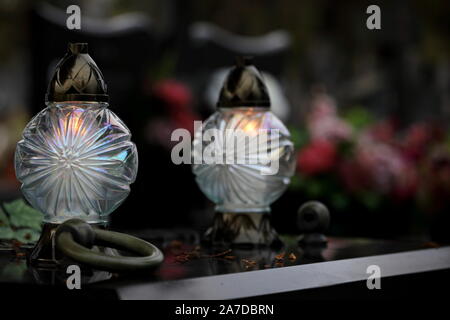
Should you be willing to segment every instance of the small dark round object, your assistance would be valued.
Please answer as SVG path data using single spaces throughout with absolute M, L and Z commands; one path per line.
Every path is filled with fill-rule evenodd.
M 299 208 L 297 215 L 297 225 L 300 231 L 307 233 L 318 232 L 320 233 L 325 231 L 328 227 L 330 222 L 330 216 L 329 211 L 325 205 L 320 202 L 316 201 L 308 201 Z

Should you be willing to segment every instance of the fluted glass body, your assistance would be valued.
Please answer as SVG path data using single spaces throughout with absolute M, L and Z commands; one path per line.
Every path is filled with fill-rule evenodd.
M 101 223 L 106 221 L 107 215 L 120 205 L 130 192 L 130 184 L 135 180 L 138 164 L 137 150 L 134 143 L 130 141 L 131 135 L 129 130 L 121 120 L 107 108 L 107 103 L 95 103 L 66 102 L 50 104 L 30 121 L 24 130 L 22 138 L 17 145 L 15 156 L 16 176 L 22 184 L 21 189 L 26 199 L 36 208 L 44 214 L 45 222 L 60 223 L 70 218 L 79 218 L 91 223 Z
M 295 169 L 295 161 L 293 144 L 290 139 L 290 135 L 287 129 L 279 119 L 267 108 L 221 108 L 206 120 L 200 129 L 196 130 L 193 145 L 193 172 L 196 176 L 196 180 L 200 188 L 206 196 L 216 204 L 216 210 L 223 212 L 266 212 L 270 210 L 270 204 L 280 197 L 288 186 Z M 217 161 L 216 154 L 222 154 L 224 161 L 222 163 L 209 159 L 212 155 Z M 212 129 L 219 133 L 212 140 L 207 132 Z M 244 134 L 243 136 L 235 135 L 236 131 Z M 267 161 L 255 161 L 259 158 Z

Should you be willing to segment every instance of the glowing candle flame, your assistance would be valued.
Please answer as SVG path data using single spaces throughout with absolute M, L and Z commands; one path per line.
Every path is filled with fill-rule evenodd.
M 244 131 L 248 133 L 251 133 L 255 131 L 257 126 L 258 125 L 254 122 L 256 121 L 251 121 L 247 123 L 244 127 Z

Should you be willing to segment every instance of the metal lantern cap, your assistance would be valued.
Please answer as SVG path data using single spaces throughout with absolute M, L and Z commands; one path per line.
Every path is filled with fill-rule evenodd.
M 261 74 L 259 71 L 254 65 L 251 57 L 237 57 L 235 65 L 228 74 L 222 87 L 217 105 L 219 107 L 270 107 L 271 103 L 268 91 Z
M 80 101 L 89 102 L 108 102 L 109 98 L 107 91 L 107 87 L 102 74 L 94 61 L 88 53 L 88 43 L 69 43 L 66 55 L 61 59 L 56 68 L 48 88 L 45 99 L 48 102 Z

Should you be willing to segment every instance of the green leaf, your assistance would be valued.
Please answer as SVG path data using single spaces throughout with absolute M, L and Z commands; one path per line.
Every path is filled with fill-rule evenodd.
M 365 192 L 360 195 L 360 200 L 364 206 L 366 206 L 368 210 L 374 211 L 380 206 L 382 201 L 382 197 L 379 195 L 373 192 Z
M 0 228 L 3 227 L 9 227 L 10 225 L 9 220 L 7 216 L 1 207 L 0 208 Z
M 28 228 L 23 228 L 25 229 L 20 229 L 16 231 L 14 236 L 16 240 L 22 243 L 34 243 L 38 241 L 40 236 L 40 231 Z
M 294 143 L 294 147 L 296 150 L 300 149 L 308 143 L 310 139 L 309 136 L 308 132 L 306 129 L 302 129 L 295 126 L 289 126 L 289 130 L 291 135 L 291 139 Z
M 302 182 L 301 178 L 297 175 L 295 175 L 291 178 L 290 189 L 293 190 L 297 190 L 301 189 L 303 185 Z
M 43 214 L 31 207 L 26 204 L 23 199 L 18 199 L 8 203 L 4 203 L 4 208 L 8 213 L 10 218 L 9 220 L 12 227 L 19 228 L 25 227 L 40 231 L 43 218 Z
M 10 225 L 9 220 L 2 208 L 0 206 L 0 239 L 5 240 L 10 240 L 14 239 L 14 232 L 11 228 Z
M 343 141 L 338 144 L 338 153 L 343 156 L 349 157 L 353 155 L 353 152 L 355 148 L 355 144 L 353 142 L 347 141 Z
M 361 107 L 354 107 L 347 111 L 343 117 L 352 127 L 358 131 L 359 130 L 364 128 L 368 126 L 374 122 L 374 118 L 372 114 L 365 108 Z
M 311 179 L 307 185 L 306 186 L 306 191 L 308 195 L 309 196 L 314 197 L 318 197 L 324 194 L 324 187 L 325 187 L 322 182 L 317 179 Z
M 27 266 L 26 261 L 23 260 L 18 262 L 13 262 L 5 264 L 3 269 L 0 270 L 0 276 L 5 279 L 9 279 L 17 281 L 22 280 L 27 270 Z
M 331 195 L 331 203 L 332 207 L 338 210 L 344 210 L 348 207 L 349 203 L 349 201 L 348 196 L 342 193 L 338 192 L 337 192 Z
M 5 227 L 0 227 L 0 239 L 3 240 L 13 240 L 15 235 L 13 230 L 8 226 L 9 227 L 3 226 Z

